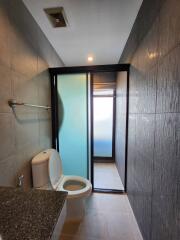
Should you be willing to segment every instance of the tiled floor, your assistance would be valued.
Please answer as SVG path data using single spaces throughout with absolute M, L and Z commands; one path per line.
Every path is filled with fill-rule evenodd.
M 116 167 L 115 163 L 94 163 L 94 186 L 95 188 L 108 189 L 112 189 L 123 190 L 124 188 L 122 183 L 118 172 Z
M 81 222 L 65 223 L 60 240 L 142 240 L 142 238 L 131 208 L 128 199 L 126 195 L 112 194 L 93 193 L 86 201 L 86 210 L 85 215 Z

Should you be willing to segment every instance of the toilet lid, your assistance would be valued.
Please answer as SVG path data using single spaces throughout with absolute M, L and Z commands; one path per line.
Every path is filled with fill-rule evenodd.
M 53 189 L 57 189 L 56 188 L 60 179 L 63 175 L 62 169 L 62 165 L 59 153 L 56 150 L 52 149 L 51 152 L 49 159 L 49 165 L 48 163 L 49 170 L 49 174 L 50 182 L 53 188 Z

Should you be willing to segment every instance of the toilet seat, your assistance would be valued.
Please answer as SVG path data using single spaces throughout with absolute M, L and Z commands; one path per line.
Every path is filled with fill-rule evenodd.
M 91 192 L 92 190 L 92 186 L 90 182 L 90 181 L 80 176 L 68 175 L 63 175 L 62 167 L 62 163 L 59 155 L 57 151 L 53 149 L 48 149 L 47 152 L 50 153 L 49 156 L 48 169 L 49 175 L 49 179 L 53 189 L 57 191 L 64 191 L 68 192 L 68 194 L 67 198 L 71 199 L 72 198 L 79 198 L 88 196 Z M 76 190 L 68 190 L 64 188 L 64 186 L 68 181 L 72 181 L 78 182 L 82 185 L 86 185 L 81 188 L 82 189 Z
M 70 175 L 65 175 L 67 176 L 63 176 L 63 177 L 60 181 L 58 185 L 56 190 L 59 191 L 67 191 L 68 193 L 68 198 L 77 198 L 82 197 L 89 196 L 89 193 L 90 194 L 92 190 L 92 186 L 90 182 L 86 179 L 82 177 L 78 176 Z M 76 183 L 76 181 L 85 185 L 86 186 L 81 189 L 79 190 L 71 190 L 73 191 L 65 189 L 64 186 L 68 181 L 73 181 L 71 182 L 75 181 Z

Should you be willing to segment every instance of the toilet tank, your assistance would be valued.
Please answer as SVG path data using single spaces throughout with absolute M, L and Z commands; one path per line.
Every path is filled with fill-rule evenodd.
M 33 183 L 33 187 L 37 188 L 42 187 L 48 184 L 49 182 L 48 165 L 50 153 L 49 154 L 48 150 L 46 151 L 41 152 L 33 158 L 31 163 L 32 165 L 32 169 Z

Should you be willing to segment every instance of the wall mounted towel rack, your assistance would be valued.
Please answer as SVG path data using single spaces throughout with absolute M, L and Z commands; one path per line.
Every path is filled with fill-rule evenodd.
M 18 102 L 15 101 L 17 100 L 9 100 L 8 103 L 11 108 L 13 108 L 17 106 L 23 106 L 32 107 L 46 109 L 47 110 L 52 108 L 48 106 L 36 105 L 28 103 Z

